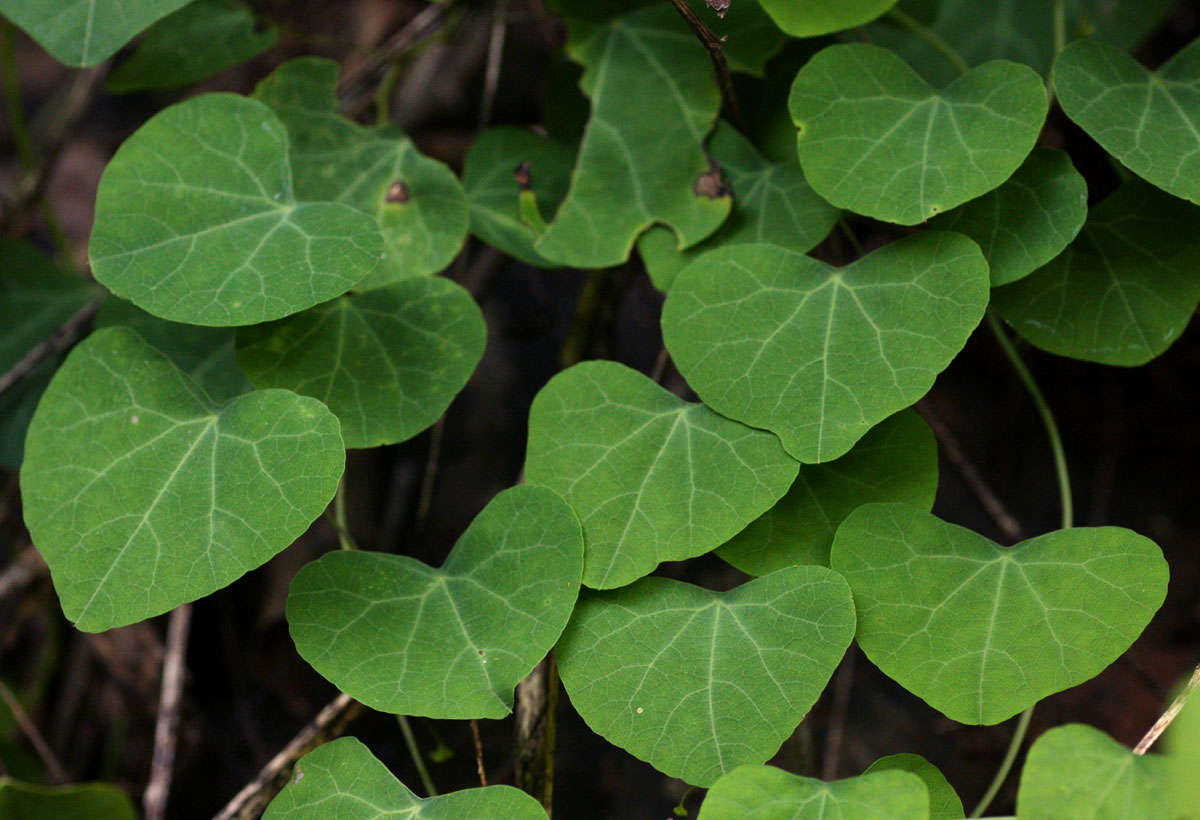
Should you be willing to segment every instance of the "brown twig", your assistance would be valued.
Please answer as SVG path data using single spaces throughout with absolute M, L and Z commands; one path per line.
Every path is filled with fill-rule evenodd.
M 559 683 L 554 659 L 550 654 L 518 686 L 516 691 L 515 762 L 516 785 L 541 802 L 548 815 L 552 815 L 554 759 L 556 736 L 555 714 Z
M 471 719 L 470 723 L 474 741 L 477 771 L 481 786 L 485 787 L 488 785 L 484 766 L 483 749 L 477 719 Z
M 15 384 L 35 370 L 40 364 L 54 354 L 65 349 L 80 339 L 97 311 L 102 301 L 102 297 L 97 297 L 74 314 L 48 338 L 30 351 L 10 369 L 0 376 L 0 396 Z
M 186 603 L 172 610 L 168 624 L 166 652 L 163 663 L 162 678 L 150 779 L 143 795 L 143 808 L 145 820 L 163 820 L 168 801 L 178 737 L 179 716 L 182 691 L 186 668 L 186 654 L 192 609 L 191 603 Z
M 1197 666 L 1183 689 L 1166 710 L 1139 741 L 1132 752 L 1137 755 L 1144 755 L 1178 716 L 1193 695 L 1200 686 L 1200 666 Z
M 43 737 L 35 724 L 13 693 L 6 684 L 0 681 L 0 697 L 11 712 L 18 725 L 27 738 L 41 760 L 52 780 L 57 784 L 62 784 L 68 782 L 69 778 L 62 765 Z
M 709 53 L 730 120 L 741 130 L 745 130 L 745 122 L 735 93 L 731 76 L 723 50 L 724 38 L 718 37 L 689 6 L 685 0 L 672 0 L 673 5 L 680 14 L 686 20 Z

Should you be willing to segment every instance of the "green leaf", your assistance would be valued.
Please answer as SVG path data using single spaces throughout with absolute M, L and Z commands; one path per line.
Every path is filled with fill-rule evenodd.
M 0 13 L 25 31 L 56 59 L 70 66 L 91 66 L 103 62 L 140 32 L 158 20 L 188 4 L 192 0 L 0 0 Z
M 558 263 L 545 258 L 533 248 L 539 232 L 521 218 L 518 202 L 521 187 L 515 175 L 520 166 L 528 174 L 531 187 L 543 214 L 552 214 L 564 198 L 569 184 L 573 155 L 570 148 L 555 140 L 543 138 L 523 129 L 512 127 L 500 127 L 484 131 L 468 150 L 464 162 L 462 182 L 470 205 L 471 230 L 479 239 L 528 264 L 544 268 L 557 268 Z
M 107 85 L 110 92 L 119 93 L 184 86 L 203 80 L 227 68 L 248 60 L 276 43 L 277 31 L 272 27 L 256 30 L 256 22 L 250 10 L 236 0 L 196 0 L 151 27 L 140 41 L 132 55 L 118 66 L 108 78 Z
M 577 365 L 552 378 L 534 399 L 530 413 L 528 452 L 525 469 L 526 480 L 555 489 L 569 502 L 581 519 L 587 545 L 583 582 L 591 588 L 614 588 L 650 573 L 660 562 L 696 557 L 717 547 L 779 501 L 797 475 L 798 464 L 784 452 L 776 437 L 719 416 L 703 404 L 684 402 L 641 374 L 615 362 L 597 361 Z
M 16 820 L 107 820 L 136 820 L 137 815 L 129 798 L 124 792 L 114 786 L 103 783 L 90 783 L 53 787 L 43 786 L 0 777 L 0 817 Z
M 998 187 L 1015 172 L 1035 145 L 1048 109 L 1047 97 L 1041 78 L 1026 66 L 998 60 L 974 69 L 939 91 L 931 86 L 900 58 L 885 49 L 865 44 L 832 45 L 819 53 L 797 74 L 788 107 L 799 130 L 798 151 L 805 176 L 817 193 L 835 205 L 885 221 L 913 226 Z
M 855 616 L 848 588 L 840 576 L 822 567 L 789 567 L 722 593 L 663 578 L 647 578 L 621 590 L 583 595 L 556 651 L 563 683 L 574 707 L 593 730 L 665 774 L 707 787 L 724 773 L 743 763 L 761 763 L 771 758 L 813 705 L 847 649 L 854 632 Z
M 229 94 L 206 94 L 169 107 L 149 120 L 122 145 L 101 176 L 89 253 L 95 277 L 116 294 L 159 317 L 175 321 L 218 326 L 258 323 L 297 312 L 347 291 L 378 265 L 383 244 L 375 221 L 351 208 L 335 203 L 296 201 L 288 161 L 288 141 L 282 124 L 263 103 Z
M 1053 728 L 1038 738 L 1029 751 L 1022 773 L 1017 801 L 1018 816 L 1023 820 L 1126 820 L 1130 818 L 1180 818 L 1184 813 L 1171 810 L 1170 767 L 1167 759 L 1154 755 L 1136 755 L 1101 731 L 1079 723 Z
M 720 249 L 697 260 L 679 275 L 665 303 L 662 320 L 665 344 L 685 378 L 706 404 L 725 416 L 778 433 L 787 451 L 802 462 L 823 462 L 843 456 L 872 426 L 918 400 L 963 346 L 983 315 L 988 299 L 988 267 L 975 243 L 959 234 L 925 232 L 890 244 L 841 269 L 773 245 L 744 245 Z
M 675 9 L 665 5 L 633 12 L 599 27 L 577 27 L 569 47 L 572 57 L 586 68 L 581 84 L 593 104 L 567 196 L 553 221 L 534 246 L 542 256 L 573 267 L 598 268 L 625 262 L 638 235 L 656 222 L 674 229 L 680 247 L 692 246 L 713 232 L 729 214 L 731 202 L 713 176 L 702 144 L 716 119 L 721 100 L 708 55 Z
M 218 407 L 164 355 L 127 327 L 99 329 L 73 350 L 44 395 L 30 426 L 21 483 L 25 517 L 33 542 L 49 566 L 66 616 L 83 631 L 99 631 L 145 619 L 220 589 L 273 556 L 301 535 L 331 500 L 342 473 L 344 454 L 336 418 L 317 401 L 280 390 L 252 392 Z
M 836 532 L 830 564 L 850 582 L 859 614 L 858 642 L 870 659 L 887 675 L 949 717 L 962 723 L 997 724 L 1049 695 L 1092 679 L 1124 652 L 1140 634 L 1164 599 L 1168 568 L 1157 545 L 1136 533 L 1117 527 L 1079 528 L 1055 531 L 1006 549 L 971 531 L 904 504 L 868 504 L 853 512 Z
M 62 360 L 62 356 L 53 356 L 0 395 L 0 469 L 15 472 L 19 470 L 23 459 L 25 438 L 29 424 L 41 397 Z
M 698 820 L 926 820 L 930 817 L 929 794 L 918 776 L 902 771 L 879 772 L 830 782 L 794 775 L 771 766 L 744 765 L 723 776 L 709 791 L 701 807 Z
M 35 247 L 23 241 L 0 238 L 0 326 L 5 330 L 0 336 L 0 374 L 8 371 L 92 299 L 103 293 L 100 289 L 58 267 Z
M 866 774 L 882 771 L 905 771 L 917 775 L 924 782 L 929 794 L 930 809 L 929 820 L 958 820 L 966 816 L 960 799 L 953 787 L 939 769 L 920 755 L 904 753 L 886 756 L 876 761 L 867 769 Z
M 903 502 L 928 510 L 932 508 L 938 480 L 937 444 L 932 432 L 915 411 L 905 410 L 873 427 L 845 456 L 825 464 L 803 465 L 791 489 L 774 507 L 716 551 L 720 557 L 743 572 L 758 576 L 792 564 L 829 565 L 829 555 L 835 532 L 846 516 L 863 503 L 888 501 Z
M 339 64 L 326 59 L 304 58 L 287 62 L 259 84 L 254 96 L 271 107 L 284 123 L 291 141 L 291 164 L 299 198 L 343 203 L 373 216 L 383 236 L 387 261 L 359 287 L 379 287 L 409 276 L 426 276 L 442 270 L 453 260 L 465 241 L 469 223 L 468 201 L 455 174 L 443 164 L 420 153 L 412 141 L 394 125 L 368 129 L 340 115 L 335 94 Z
M 498 494 L 471 524 L 439 570 L 408 557 L 374 552 L 335 551 L 303 567 L 292 583 L 287 604 L 287 620 L 299 653 L 322 675 L 360 702 L 382 711 L 446 719 L 501 718 L 511 712 L 514 688 L 549 651 L 565 628 L 578 594 L 584 546 L 578 520 L 560 496 L 542 486 L 522 485 Z
M 1087 185 L 1065 152 L 1039 148 L 1034 150 L 1013 176 L 997 189 L 931 221 L 932 228 L 964 233 L 978 243 L 989 263 L 992 287 L 996 287 L 1017 281 L 1043 266 L 1059 255 L 1078 234 L 1087 216 Z
M 760 5 L 768 12 L 782 30 L 794 37 L 811 37 L 835 32 L 863 25 L 880 16 L 896 4 L 897 0 L 806 0 L 802 3 L 795 0 L 759 0 Z
M 661 226 L 652 227 L 638 239 L 638 250 L 656 287 L 668 291 L 679 271 L 701 254 L 718 247 L 757 242 L 771 243 L 803 253 L 813 248 L 827 236 L 841 213 L 813 192 L 796 163 L 771 163 L 761 156 L 751 143 L 727 123 L 721 122 L 710 141 L 709 151 L 724 173 L 733 193 L 733 211 L 717 233 L 697 246 L 680 251 L 672 230 Z
M 482 314 L 468 292 L 448 279 L 408 278 L 389 286 L 343 297 L 278 322 L 241 329 L 238 333 L 237 359 L 256 386 L 284 388 L 319 399 L 340 418 L 343 438 L 348 448 L 372 447 L 407 440 L 436 422 L 468 380 L 482 356 L 487 336 Z
M 545 820 L 546 813 L 535 799 L 513 787 L 501 786 L 468 789 L 422 800 L 400 782 L 362 743 L 353 738 L 341 738 L 320 746 L 299 759 L 289 783 L 271 803 L 263 816 L 265 820 L 381 820 L 386 817 L 413 820 Z
M 1200 209 L 1169 196 L 1138 180 L 1124 185 L 1093 209 L 1081 234 L 1061 256 L 1027 278 L 993 292 L 993 307 L 1029 342 L 1052 353 L 1110 365 L 1137 366 L 1163 353 L 1181 336 L 1200 300 Z
M 1188 700 L 1167 731 L 1165 739 L 1170 763 L 1170 783 L 1173 805 L 1191 819 L 1200 816 L 1200 780 L 1196 776 L 1196 761 L 1200 759 L 1200 702 L 1193 697 Z M 1194 672 L 1193 678 L 1184 683 L 1191 695 L 1195 694 Z

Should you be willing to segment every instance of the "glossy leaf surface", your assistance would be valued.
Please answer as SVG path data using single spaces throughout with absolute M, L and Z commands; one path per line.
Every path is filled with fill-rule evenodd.
M 709 791 L 699 813 L 699 820 L 867 820 L 926 820 L 930 817 L 929 796 L 924 783 L 915 775 L 901 771 L 879 772 L 830 782 L 794 775 L 772 766 L 744 765 L 726 774 Z

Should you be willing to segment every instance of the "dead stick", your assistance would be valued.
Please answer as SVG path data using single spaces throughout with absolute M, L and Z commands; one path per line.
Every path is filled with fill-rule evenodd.
M 69 779 L 66 772 L 32 720 L 19 701 L 6 684 L 0 681 L 0 697 L 8 707 L 17 723 L 32 745 L 53 781 L 57 784 L 66 783 Z
M 186 653 L 192 608 L 188 602 L 173 610 L 168 623 L 166 652 L 163 663 L 163 670 L 150 779 L 143 795 L 143 807 L 146 820 L 162 820 L 167 806 L 177 745 L 180 704 L 186 666 Z
M 482 743 L 477 720 L 473 718 L 470 722 L 473 735 L 475 749 L 477 770 L 481 786 L 485 787 L 488 785 L 484 766 L 483 751 Z
M 746 127 L 734 89 L 731 76 L 723 50 L 723 38 L 718 37 L 689 6 L 685 0 L 672 0 L 673 5 L 689 24 L 703 45 L 708 50 L 727 110 L 732 122 L 743 131 Z
M 1140 740 L 1133 750 L 1135 755 L 1144 755 L 1178 716 L 1194 693 L 1200 686 L 1200 666 L 1197 665 L 1184 688 L 1171 704 Z

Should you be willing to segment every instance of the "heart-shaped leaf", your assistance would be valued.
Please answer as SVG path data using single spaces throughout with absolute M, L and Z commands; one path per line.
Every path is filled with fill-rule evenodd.
M 255 391 L 219 407 L 164 355 L 126 327 L 113 327 L 95 332 L 71 353 L 45 393 L 30 426 L 21 484 L 25 519 L 34 544 L 49 565 L 65 614 L 83 631 L 99 631 L 145 619 L 220 589 L 281 551 L 303 532 L 331 501 L 342 473 L 344 453 L 336 418 L 319 402 L 281 390 Z
M 141 39 L 132 55 L 112 72 L 107 81 L 108 89 L 115 93 L 184 86 L 207 78 L 229 67 L 247 60 L 274 45 L 278 32 L 273 26 L 258 31 L 252 11 L 237 0 L 195 0 L 152 26 Z
M 1054 86 L 1064 112 L 1112 155 L 1144 179 L 1178 197 L 1200 204 L 1200 42 L 1193 42 L 1152 74 L 1123 50 L 1099 41 L 1079 40 L 1062 51 L 1054 65 Z
M 1166 596 L 1167 566 L 1157 545 L 1136 533 L 1117 527 L 1078 528 L 1051 532 L 1006 549 L 971 531 L 904 504 L 868 504 L 853 512 L 837 530 L 830 562 L 850 583 L 859 615 L 858 642 L 872 662 L 893 679 L 949 717 L 962 723 L 997 724 L 1049 695 L 1090 680 L 1124 652 L 1140 634 Z
M 522 219 L 518 198 L 524 184 L 533 192 L 542 214 L 552 214 L 566 195 L 570 177 L 573 151 L 561 142 L 540 137 L 526 130 L 512 127 L 499 127 L 483 132 L 468 151 L 464 161 L 462 182 L 470 203 L 471 231 L 483 241 L 530 265 L 547 268 L 559 267 L 558 263 L 545 258 L 533 248 L 541 230 Z M 524 176 L 524 183 L 517 178 Z
M 0 817 L 16 820 L 105 820 L 135 820 L 137 815 L 127 795 L 120 789 L 104 783 L 89 783 L 55 787 L 49 787 L 0 777 Z
M 791 489 L 774 507 L 716 551 L 721 558 L 745 573 L 758 576 L 795 563 L 829 566 L 829 553 L 837 527 L 855 508 L 869 502 L 899 501 L 927 510 L 932 508 L 938 481 L 937 444 L 932 432 L 916 412 L 905 410 L 874 427 L 845 456 L 825 464 L 803 464 Z
M 926 232 L 893 243 L 839 270 L 805 255 L 770 245 L 744 245 L 721 249 L 698 259 L 679 275 L 666 301 L 661 319 L 665 343 L 684 377 L 707 405 L 725 416 L 778 433 L 787 451 L 802 462 L 825 462 L 845 454 L 872 426 L 918 400 L 963 346 L 983 315 L 988 299 L 988 267 L 976 243 L 959 234 Z
M 25 31 L 55 58 L 70 66 L 87 66 L 99 64 L 111 56 L 140 32 L 161 18 L 188 4 L 191 0 L 0 0 L 0 13 Z
M 890 222 L 915 225 L 998 187 L 1018 169 L 1035 144 L 1049 107 L 1041 77 L 1026 66 L 998 60 L 975 68 L 939 92 L 892 52 L 866 43 L 829 46 L 811 59 L 797 75 L 788 105 L 799 131 L 798 154 L 806 177 L 818 194 L 837 206 Z
M 828 820 L 835 817 L 844 820 L 927 820 L 930 816 L 930 801 L 927 789 L 919 776 L 903 771 L 885 771 L 829 782 L 795 775 L 777 768 L 761 765 L 743 765 L 726 774 L 708 791 L 699 813 L 699 820 Z
M 1087 185 L 1065 152 L 1048 149 L 1035 149 L 1012 177 L 997 189 L 931 221 L 931 228 L 964 233 L 978 243 L 989 263 L 992 287 L 1016 282 L 1057 257 L 1079 233 L 1087 217 Z
M 598 27 L 578 27 L 569 47 L 572 57 L 586 67 L 581 86 L 592 102 L 591 115 L 580 149 L 567 198 L 534 247 L 544 257 L 575 267 L 596 268 L 620 264 L 627 259 L 637 236 L 657 221 L 674 228 L 680 247 L 692 246 L 713 232 L 729 214 L 731 202 L 703 149 L 703 142 L 716 119 L 721 100 L 709 58 L 679 14 L 666 4 L 633 12 Z
M 764 762 L 774 754 L 811 708 L 847 649 L 854 631 L 855 615 L 848 588 L 841 577 L 823 567 L 786 567 L 722 594 L 664 578 L 647 578 L 621 590 L 583 595 L 556 651 L 562 679 L 573 706 L 594 731 L 664 773 L 706 787 L 737 765 Z
M 563 631 L 578 595 L 583 559 L 583 542 L 578 520 L 560 496 L 543 487 L 523 485 L 499 493 L 466 530 L 441 568 L 432 568 L 410 557 L 380 553 L 336 551 L 306 565 L 293 580 L 287 603 L 287 620 L 298 651 L 317 671 L 355 699 L 381 711 L 446 719 L 501 718 L 511 711 L 514 688 L 547 653 Z
M 390 286 L 343 297 L 278 322 L 241 329 L 238 334 L 238 360 L 256 386 L 285 388 L 321 400 L 339 417 L 345 446 L 353 449 L 405 441 L 436 422 L 468 380 L 482 356 L 486 339 L 486 328 L 481 312 L 468 292 L 448 279 L 408 278 Z
M 590 588 L 614 588 L 650 573 L 660 562 L 694 557 L 713 550 L 772 506 L 787 491 L 799 468 L 770 433 L 754 430 L 716 414 L 705 405 L 683 401 L 639 373 L 617 363 L 596 361 L 577 365 L 552 378 L 534 400 L 530 413 L 526 476 L 529 481 L 550 487 L 564 496 L 582 520 L 587 548 L 583 581 Z
M 1101 731 L 1085 725 L 1074 724 L 1055 728 L 1040 736 L 1030 749 L 1022 773 L 1017 801 L 1018 815 L 1022 820 L 1123 820 L 1127 818 L 1184 818 L 1187 814 L 1173 809 L 1171 797 L 1169 760 L 1155 755 L 1136 755 Z
M 876 761 L 866 770 L 865 774 L 883 771 L 906 771 L 920 777 L 928 790 L 930 807 L 929 812 L 929 820 L 959 820 L 966 817 L 961 801 L 957 793 L 940 770 L 920 755 L 904 753 L 886 756 Z
M 1093 209 L 1080 236 L 1061 256 L 1027 278 L 993 292 L 993 306 L 1026 340 L 1051 353 L 1105 364 L 1128 366 L 1141 365 L 1163 353 L 1183 334 L 1200 299 L 1200 208 L 1184 203 L 1138 180 L 1124 185 Z
M 352 738 L 341 738 L 320 746 L 297 761 L 291 781 L 270 804 L 263 816 L 265 820 L 382 820 L 387 817 L 413 820 L 545 820 L 547 814 L 537 801 L 520 790 L 507 786 L 492 786 L 463 790 L 422 800 L 400 782 L 361 742 Z
M 429 275 L 447 267 L 464 243 L 470 221 L 467 199 L 455 174 L 443 164 L 423 155 L 401 130 L 393 126 L 366 128 L 340 115 L 335 94 L 339 64 L 326 59 L 302 58 L 287 62 L 259 84 L 254 95 L 273 109 L 285 125 L 291 142 L 291 165 L 299 198 L 344 203 L 374 217 L 383 234 L 386 262 L 358 287 L 378 287 L 404 277 Z
M 821 242 L 836 224 L 840 212 L 811 191 L 796 163 L 769 163 L 749 141 L 729 125 L 721 122 L 709 142 L 709 151 L 724 173 L 733 194 L 733 209 L 728 219 L 713 236 L 696 246 L 681 251 L 672 230 L 661 226 L 654 226 L 639 238 L 637 247 L 655 286 L 664 291 L 669 290 L 679 271 L 701 254 L 719 247 L 756 242 L 772 243 L 800 252 L 806 252 Z
M 150 119 L 124 143 L 107 166 L 100 181 L 89 254 L 95 277 L 112 291 L 163 319 L 205 325 L 251 324 L 285 316 L 334 297 L 352 287 L 378 265 L 383 249 L 378 227 L 371 218 L 342 204 L 296 201 L 288 161 L 289 144 L 282 124 L 263 103 L 229 94 L 208 94 L 171 106 Z
M 863 25 L 880 16 L 896 4 L 897 0 L 806 0 L 802 3 L 795 0 L 759 0 L 760 5 L 768 12 L 782 30 L 794 37 L 813 37 Z

